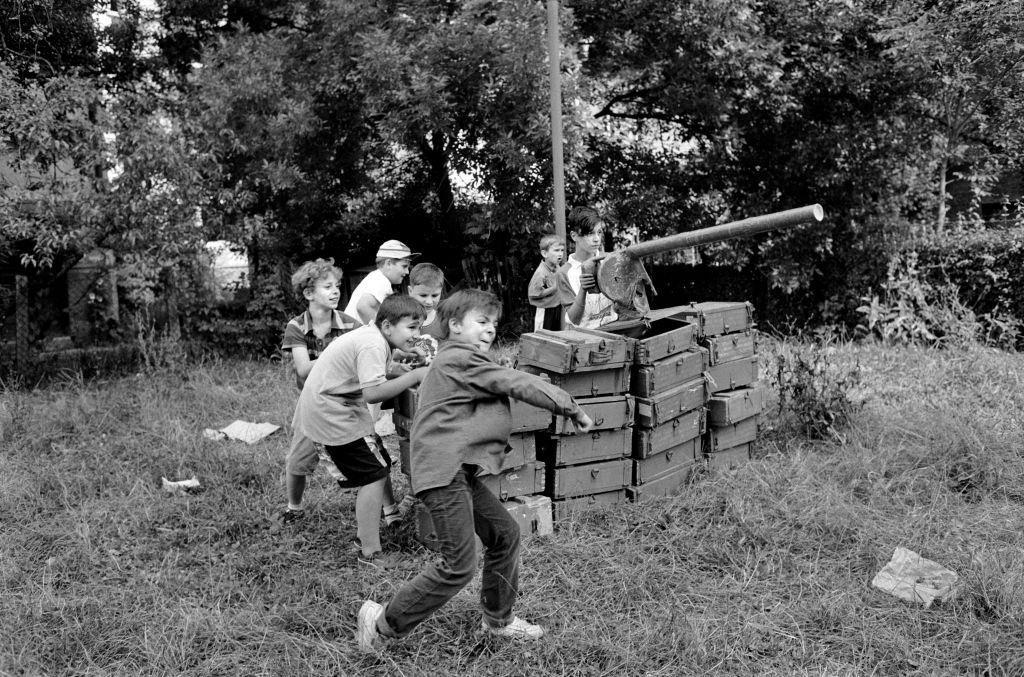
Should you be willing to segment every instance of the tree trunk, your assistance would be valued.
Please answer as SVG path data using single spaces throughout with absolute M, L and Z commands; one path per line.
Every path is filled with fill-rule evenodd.
M 424 140 L 422 144 L 423 155 L 429 165 L 431 181 L 438 201 L 441 213 L 447 215 L 452 212 L 454 204 L 454 195 L 449 170 L 445 135 L 440 132 L 433 132 L 429 141 Z
M 940 166 L 937 219 L 936 226 L 936 232 L 939 236 L 944 232 L 946 212 L 946 197 L 947 193 L 946 189 L 947 183 L 946 176 L 948 169 L 948 155 L 944 152 Z

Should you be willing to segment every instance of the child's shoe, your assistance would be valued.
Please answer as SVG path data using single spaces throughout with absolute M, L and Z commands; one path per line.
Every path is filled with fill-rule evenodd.
M 398 506 L 394 504 L 384 507 L 383 511 L 384 519 L 386 526 L 391 526 L 402 521 L 403 520 L 403 516 Z
M 305 510 L 303 509 L 296 510 L 292 509 L 286 509 L 279 518 L 280 525 L 287 525 L 295 523 L 305 518 Z
M 402 560 L 397 554 L 386 554 L 382 551 L 378 551 L 368 555 L 360 553 L 357 558 L 360 563 L 380 569 L 385 570 L 395 569 L 401 564 Z
M 357 620 L 356 639 L 359 650 L 366 653 L 378 653 L 384 648 L 385 638 L 378 632 L 377 620 L 384 610 L 382 605 L 371 600 L 366 600 L 358 611 Z
M 514 617 L 511 623 L 502 627 L 493 627 L 489 625 L 486 620 L 482 620 L 482 628 L 488 633 L 496 636 L 521 640 L 533 640 L 541 638 L 544 634 L 543 628 L 539 625 L 533 624 L 518 617 Z
M 411 493 L 407 493 L 398 504 L 398 513 L 404 517 L 406 515 L 412 510 L 416 503 L 417 499 Z

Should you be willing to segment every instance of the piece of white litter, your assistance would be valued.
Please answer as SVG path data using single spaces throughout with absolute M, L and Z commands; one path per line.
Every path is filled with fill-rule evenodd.
M 212 440 L 222 440 L 228 437 L 221 431 L 210 428 L 203 429 L 203 434 L 204 438 Z
M 186 493 L 200 489 L 200 483 L 194 475 L 191 479 L 172 481 L 165 477 L 161 477 L 163 489 L 167 492 L 172 494 L 181 493 Z
M 892 558 L 876 575 L 872 581 L 873 587 L 905 600 L 923 604 L 925 608 L 930 607 L 933 601 L 947 599 L 954 591 L 959 576 L 951 570 L 937 563 L 922 557 L 914 551 L 901 547 L 896 547 Z
M 394 423 L 391 411 L 386 410 L 381 412 L 380 416 L 375 423 L 375 433 L 381 437 L 385 437 L 397 434 L 397 430 Z
M 229 438 L 242 441 L 251 444 L 258 442 L 280 429 L 281 426 L 269 423 L 254 423 L 240 420 L 236 420 L 218 431 L 222 433 Z

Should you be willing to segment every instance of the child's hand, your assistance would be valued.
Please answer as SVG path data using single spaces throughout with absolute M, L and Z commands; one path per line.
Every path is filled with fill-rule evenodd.
M 585 433 L 590 431 L 594 426 L 594 422 L 581 408 L 577 414 L 572 417 L 578 433 Z
M 387 373 L 387 378 L 396 378 L 412 371 L 413 367 L 409 364 L 404 362 L 400 362 L 396 360 L 391 365 Z
M 581 288 L 589 293 L 597 293 L 600 291 L 597 285 L 596 278 L 593 273 L 581 273 L 580 282 Z
M 415 374 L 417 383 L 421 383 L 425 375 L 428 370 L 428 366 L 423 366 L 412 370 L 410 373 Z

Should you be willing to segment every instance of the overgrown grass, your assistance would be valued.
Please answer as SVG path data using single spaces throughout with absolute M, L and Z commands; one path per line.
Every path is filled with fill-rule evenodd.
M 302 527 L 276 533 L 272 518 L 283 505 L 282 466 L 288 436 L 279 433 L 254 446 L 204 439 L 201 430 L 241 419 L 288 424 L 296 392 L 279 364 L 209 363 L 188 370 L 90 383 L 70 380 L 44 391 L 0 393 L 0 511 L 4 523 L 0 541 L 0 674 L 80 674 L 242 675 L 620 675 L 759 674 L 789 675 L 1024 674 L 1024 357 L 982 349 L 953 352 L 836 345 L 833 360 L 859 364 L 866 401 L 839 438 L 810 441 L 781 423 L 759 444 L 759 460 L 732 474 L 699 476 L 680 496 L 575 515 L 551 537 L 530 540 L 523 555 L 521 614 L 547 625 L 550 635 L 534 645 L 516 645 L 479 636 L 474 587 L 379 659 L 357 654 L 352 636 L 355 613 L 363 598 L 384 598 L 431 557 L 400 530 L 390 542 L 410 555 L 402 569 L 384 574 L 357 565 L 347 547 L 354 530 L 353 495 L 334 489 L 325 473 L 314 477 L 306 494 L 314 507 Z M 899 544 L 957 570 L 964 582 L 956 599 L 923 610 L 871 589 L 870 580 Z M 186 478 L 195 474 L 205 488 L 199 495 L 169 496 L 161 490 L 160 477 Z

